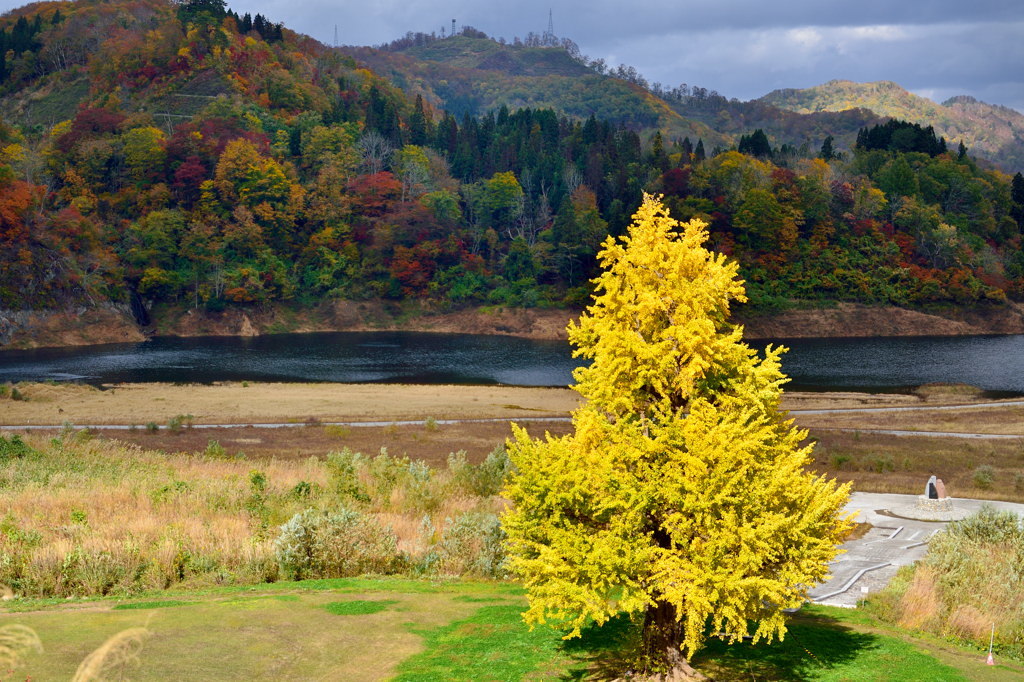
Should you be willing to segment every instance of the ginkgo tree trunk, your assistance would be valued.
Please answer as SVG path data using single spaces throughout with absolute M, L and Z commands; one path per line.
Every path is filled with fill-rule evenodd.
M 584 404 L 573 414 L 574 434 L 535 440 L 516 427 L 508 450 L 516 468 L 504 491 L 513 504 L 503 519 L 512 570 L 524 581 L 530 602 L 524 618 L 531 624 L 550 622 L 567 628 L 569 638 L 624 612 L 643 622 L 644 661 L 649 671 L 691 672 L 687 661 L 710 635 L 731 641 L 783 639 L 786 630 L 783 609 L 800 606 L 808 588 L 824 579 L 850 522 L 841 514 L 849 488 L 807 471 L 811 447 L 800 445 L 804 436 L 780 410 L 783 382 L 779 348 L 768 348 L 762 357 L 742 342 L 742 328 L 730 322 L 730 303 L 746 300 L 736 264 L 702 246 L 708 235 L 700 220 L 683 224 L 670 218 L 657 198 L 646 196 L 626 236 L 604 241 L 593 303 L 568 331 L 576 355 L 592 361 L 573 374 Z

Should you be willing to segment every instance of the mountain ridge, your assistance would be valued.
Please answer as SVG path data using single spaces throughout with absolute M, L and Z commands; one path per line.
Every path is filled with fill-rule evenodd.
M 954 96 L 940 104 L 909 91 L 893 81 L 877 81 L 865 83 L 835 79 L 820 85 L 802 89 L 792 88 L 775 90 L 756 100 L 796 113 L 805 114 L 848 111 L 857 108 L 866 109 L 880 116 L 904 120 L 923 125 L 930 125 L 953 146 L 962 141 L 968 149 L 1009 172 L 1024 170 L 1024 114 L 1002 105 L 986 103 L 967 95 Z

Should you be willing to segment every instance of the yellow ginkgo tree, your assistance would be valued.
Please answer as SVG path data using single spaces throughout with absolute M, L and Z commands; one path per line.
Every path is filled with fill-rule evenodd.
M 604 241 L 594 302 L 568 331 L 576 354 L 591 361 L 573 374 L 585 403 L 573 414 L 574 434 L 535 441 L 517 427 L 508 448 L 516 468 L 504 493 L 514 504 L 503 518 L 512 570 L 525 582 L 529 598 L 526 622 L 559 624 L 578 637 L 582 628 L 624 613 L 643 623 L 643 661 L 650 671 L 672 670 L 676 676 L 694 674 L 687 661 L 709 636 L 770 641 L 785 636 L 784 609 L 801 605 L 808 588 L 823 580 L 850 522 L 841 514 L 849 489 L 806 470 L 811 450 L 779 407 L 785 376 L 780 365 L 781 348 L 768 348 L 762 357 L 742 342 L 742 328 L 730 322 L 730 303 L 746 300 L 735 262 L 703 248 L 708 234 L 699 220 L 683 224 L 671 218 L 657 199 L 647 195 L 625 237 Z

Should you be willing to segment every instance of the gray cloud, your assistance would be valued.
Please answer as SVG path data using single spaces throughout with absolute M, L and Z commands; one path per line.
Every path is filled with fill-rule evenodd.
M 1011 22 L 942 23 L 929 25 L 887 24 L 839 26 L 802 25 L 782 28 L 724 29 L 693 34 L 687 31 L 664 35 L 657 41 L 627 39 L 608 43 L 602 56 L 611 62 L 632 64 L 649 78 L 671 86 L 683 82 L 714 88 L 726 95 L 748 100 L 780 87 L 810 87 L 835 78 L 859 81 L 891 80 L 917 93 L 942 99 L 955 94 L 969 94 L 983 100 L 1024 110 L 1024 85 L 1017 65 L 1024 63 L 1024 21 Z M 588 45 L 583 50 L 598 48 Z

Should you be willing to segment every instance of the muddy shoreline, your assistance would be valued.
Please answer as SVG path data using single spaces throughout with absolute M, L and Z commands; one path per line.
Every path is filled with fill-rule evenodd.
M 184 337 L 207 336 L 256 336 L 265 334 L 343 331 L 413 331 L 518 336 L 537 339 L 565 340 L 567 323 L 579 315 L 579 310 L 522 309 L 485 307 L 446 311 L 423 307 L 412 308 L 382 301 L 332 301 L 308 308 L 280 305 L 212 312 L 189 310 L 183 307 L 165 307 L 153 311 L 154 325 L 144 328 L 137 325 L 127 307 L 111 306 L 58 311 L 0 311 L 0 350 L 138 342 L 154 335 Z M 745 325 L 745 337 L 749 339 L 951 336 L 994 334 L 1024 334 L 1024 306 L 1018 303 L 946 308 L 929 312 L 894 307 L 844 303 L 830 308 L 800 309 L 771 314 L 741 312 L 736 319 Z

